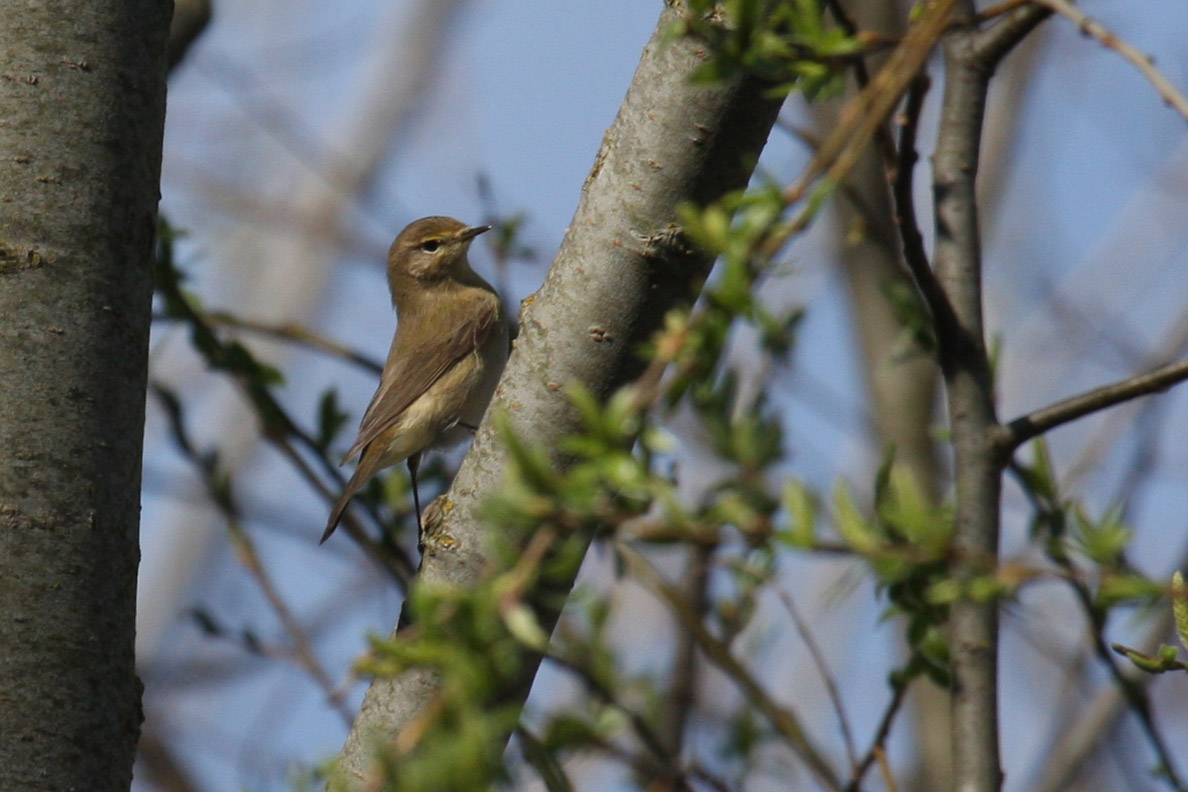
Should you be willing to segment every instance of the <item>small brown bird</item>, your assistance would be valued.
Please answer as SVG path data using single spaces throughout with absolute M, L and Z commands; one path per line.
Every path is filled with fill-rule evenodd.
M 378 387 L 361 421 L 358 436 L 343 462 L 359 454 L 359 462 L 330 515 L 322 543 L 334 532 L 349 501 L 370 478 L 381 469 L 406 461 L 411 474 L 415 508 L 420 529 L 420 506 L 415 477 L 422 453 L 432 448 L 453 445 L 477 428 L 502 372 L 509 350 L 509 326 L 502 302 L 493 288 L 471 269 L 466 255 L 471 241 L 490 226 L 468 226 L 450 217 L 430 216 L 411 223 L 397 237 L 389 250 L 387 272 L 398 325 Z

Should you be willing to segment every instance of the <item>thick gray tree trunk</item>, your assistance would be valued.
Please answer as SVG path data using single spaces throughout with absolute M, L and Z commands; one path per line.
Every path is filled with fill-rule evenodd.
M 545 283 L 523 312 L 520 336 L 492 406 L 508 414 L 518 435 L 549 448 L 582 426 L 565 393 L 565 383 L 579 382 L 603 398 L 641 373 L 638 346 L 660 327 L 667 309 L 692 299 L 713 261 L 679 242 L 675 208 L 684 201 L 706 204 L 746 184 L 781 105 L 764 95 L 767 86 L 740 77 L 710 87 L 690 85 L 688 75 L 703 62 L 702 46 L 690 39 L 661 43 L 663 30 L 675 19 L 676 11 L 666 6 L 614 123 L 608 131 L 583 190 L 581 202 Z M 425 554 L 421 579 L 473 586 L 486 563 L 485 526 L 475 516 L 482 497 L 500 485 L 511 460 L 486 421 L 448 494 L 450 507 L 437 534 L 452 540 L 432 543 Z M 388 742 L 424 708 L 437 687 L 431 672 L 419 671 L 376 681 L 369 690 L 339 762 L 347 778 L 360 782 L 369 775 L 369 748 L 377 741 Z
M 164 112 L 165 44 L 172 3 L 168 0 L 25 0 L 0 3 L 0 736 L 0 790 L 125 790 L 129 787 L 140 718 L 140 690 L 133 663 L 134 607 L 143 418 L 151 287 L 151 254 L 155 227 Z

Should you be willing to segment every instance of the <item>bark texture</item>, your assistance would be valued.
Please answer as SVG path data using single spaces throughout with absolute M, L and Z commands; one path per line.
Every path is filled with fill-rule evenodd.
M 1047 15 L 1042 7 L 1018 8 L 984 31 L 977 30 L 974 4 L 965 0 L 958 4 L 955 29 L 944 41 L 945 79 L 938 140 L 933 159 L 936 242 L 935 255 L 936 277 L 946 300 L 938 319 L 939 360 L 945 384 L 954 453 L 956 495 L 953 573 L 963 582 L 992 571 L 997 564 L 1004 451 L 996 441 L 1001 429 L 996 415 L 992 371 L 986 346 L 982 306 L 982 266 L 980 230 L 975 186 L 989 81 L 1001 59 Z M 999 747 L 997 678 L 998 662 L 998 603 L 964 598 L 953 604 L 950 621 L 953 736 L 953 787 L 956 792 L 998 792 L 1003 785 Z
M 580 429 L 580 422 L 565 393 L 565 384 L 577 381 L 602 398 L 638 375 L 644 365 L 636 350 L 661 324 L 667 310 L 694 297 L 713 261 L 682 243 L 676 221 L 676 207 L 685 200 L 704 204 L 745 185 L 777 114 L 780 103 L 763 95 L 767 86 L 742 77 L 709 87 L 691 85 L 687 77 L 704 59 L 701 45 L 687 38 L 663 44 L 662 34 L 678 12 L 666 5 L 614 124 L 608 131 L 583 190 L 580 205 L 542 289 L 524 303 L 519 337 L 491 409 L 507 412 L 519 435 L 552 449 L 559 439 Z M 488 420 L 478 431 L 474 445 L 449 492 L 441 534 L 450 537 L 427 548 L 420 575 L 422 580 L 472 586 L 486 566 L 485 532 L 498 529 L 481 523 L 475 515 L 484 495 L 501 485 L 510 461 Z M 416 672 L 372 684 L 340 759 L 347 776 L 361 781 L 368 775 L 368 750 L 375 740 L 387 742 L 421 710 L 437 687 L 432 673 Z
M 140 718 L 140 686 L 134 671 L 133 644 L 141 454 L 154 235 L 164 114 L 165 46 L 172 3 L 167 0 L 30 0 L 0 4 L 0 315 L 0 642 L 0 790 L 125 790 L 129 787 Z

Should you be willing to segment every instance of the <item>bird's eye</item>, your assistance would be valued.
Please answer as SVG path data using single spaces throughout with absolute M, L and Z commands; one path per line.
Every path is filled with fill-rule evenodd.
M 423 242 L 420 246 L 421 250 L 428 253 L 432 253 L 438 250 L 441 244 L 439 240 L 431 239 Z

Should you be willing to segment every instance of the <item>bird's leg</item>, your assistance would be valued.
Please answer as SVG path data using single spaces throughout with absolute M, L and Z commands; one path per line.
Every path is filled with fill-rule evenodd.
M 407 464 L 410 474 L 418 532 L 418 551 L 423 552 L 423 530 L 421 520 L 421 509 L 419 499 L 419 494 L 417 484 L 417 475 L 421 454 L 417 453 L 408 457 Z

